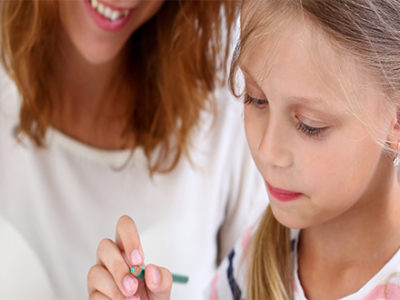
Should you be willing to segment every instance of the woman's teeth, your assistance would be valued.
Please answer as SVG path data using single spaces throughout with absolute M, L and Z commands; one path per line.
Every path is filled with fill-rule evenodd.
M 111 9 L 111 8 L 107 6 L 97 1 L 99 0 L 91 0 L 89 1 L 92 7 L 100 14 L 106 18 L 112 21 L 114 21 L 121 18 L 126 16 L 129 14 L 130 10 L 119 11 Z

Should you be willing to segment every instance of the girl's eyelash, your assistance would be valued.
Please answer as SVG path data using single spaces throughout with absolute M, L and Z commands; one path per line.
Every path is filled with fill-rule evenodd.
M 268 104 L 268 100 L 264 99 L 260 99 L 249 96 L 251 95 L 245 94 L 245 98 L 244 103 L 247 104 L 253 104 L 257 106 L 262 106 L 266 104 Z
M 320 136 L 326 128 L 324 127 L 312 127 L 307 125 L 299 120 L 298 124 L 296 126 L 297 129 L 301 132 L 305 134 L 310 137 L 317 138 L 321 137 Z M 246 104 L 254 105 L 259 108 L 263 108 L 267 103 L 268 105 L 268 100 L 264 99 L 255 98 L 245 93 L 245 97 L 244 102 Z
M 302 122 L 299 122 L 296 127 L 298 130 L 304 133 L 308 136 L 318 138 L 325 129 L 326 128 L 318 128 L 309 126 Z

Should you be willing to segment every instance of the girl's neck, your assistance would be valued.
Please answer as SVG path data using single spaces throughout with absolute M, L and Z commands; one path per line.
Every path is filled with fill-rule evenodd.
M 62 40 L 62 50 L 56 61 L 60 99 L 56 105 L 56 109 L 52 123 L 54 127 L 79 140 L 92 146 L 104 149 L 119 149 L 132 147 L 131 138 L 122 137 L 129 117 L 129 106 L 132 95 L 130 88 L 121 81 L 116 81 L 116 76 L 125 77 L 120 76 L 123 69 L 124 50 L 114 59 L 103 64 L 96 65 L 90 63 L 84 59 L 65 34 Z
M 400 246 L 400 189 L 397 177 L 389 159 L 382 158 L 381 166 L 375 175 L 368 189 L 360 200 L 344 214 L 326 223 L 302 230 L 298 249 L 299 257 L 299 275 L 305 291 L 310 299 L 319 297 L 318 288 L 325 289 L 332 285 L 328 283 L 335 278 L 336 282 L 333 286 L 334 290 L 324 294 L 331 294 L 337 298 L 353 293 L 359 289 L 396 253 Z M 339 284 L 340 278 L 344 281 Z

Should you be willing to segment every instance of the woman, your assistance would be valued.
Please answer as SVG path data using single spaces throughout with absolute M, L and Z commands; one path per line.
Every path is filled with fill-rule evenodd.
M 0 135 L 0 206 L 1 215 L 19 230 L 37 254 L 49 277 L 58 299 L 86 299 L 86 274 L 95 261 L 97 244 L 105 236 L 112 237 L 112 229 L 120 216 L 126 214 L 134 218 L 141 234 L 146 260 L 190 276 L 189 285 L 175 287 L 172 293 L 173 300 L 199 297 L 218 258 L 225 255 L 242 229 L 265 204 L 265 197 L 257 184 L 259 178 L 251 164 L 236 110 L 224 106 L 230 96 L 218 83 L 224 73 L 229 41 L 223 42 L 235 20 L 237 8 L 233 1 L 116 1 L 22 1 L 3 1 L 1 5 L 1 56 L 7 75 L 1 74 Z

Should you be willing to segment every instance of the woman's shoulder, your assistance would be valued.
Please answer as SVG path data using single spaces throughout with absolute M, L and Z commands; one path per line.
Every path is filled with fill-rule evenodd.
M 0 146 L 0 163 L 2 167 L 3 167 L 9 163 L 9 159 L 5 158 L 10 156 L 15 145 L 17 141 L 14 134 L 14 129 L 18 123 L 19 119 L 19 112 L 20 102 L 17 89 L 14 83 L 11 78 L 7 75 L 2 66 L 0 64 Z
M 231 119 L 238 120 L 243 120 L 243 101 L 239 98 L 235 96 L 227 85 L 224 85 L 219 87 L 214 91 L 213 96 L 216 103 L 217 114 L 218 113 L 221 120 Z M 242 126 L 239 123 L 238 126 Z
M 225 169 L 225 174 L 238 174 L 234 172 L 229 172 L 229 170 L 240 170 L 241 166 L 249 164 L 244 160 L 250 160 L 250 156 L 245 136 L 242 108 L 240 101 L 235 98 L 226 86 L 215 89 L 211 96 L 210 103 L 211 107 L 202 111 L 200 117 L 199 122 L 193 130 L 190 139 L 190 156 L 195 164 L 203 165 L 212 164 L 216 166 L 221 166 Z
M 213 147 L 218 149 L 229 148 L 237 142 L 237 146 L 243 145 L 243 146 L 247 147 L 244 131 L 243 112 L 243 103 L 234 96 L 226 85 L 218 88 L 210 95 L 211 99 L 211 108 L 203 110 L 197 127 L 194 131 L 193 137 L 202 144 L 208 140 Z
M 0 120 L 1 118 L 4 122 L 4 118 L 11 119 L 15 120 L 15 117 L 18 116 L 19 109 L 20 103 L 19 95 L 15 84 L 13 80 L 9 76 L 4 69 L 4 68 L 0 63 Z

